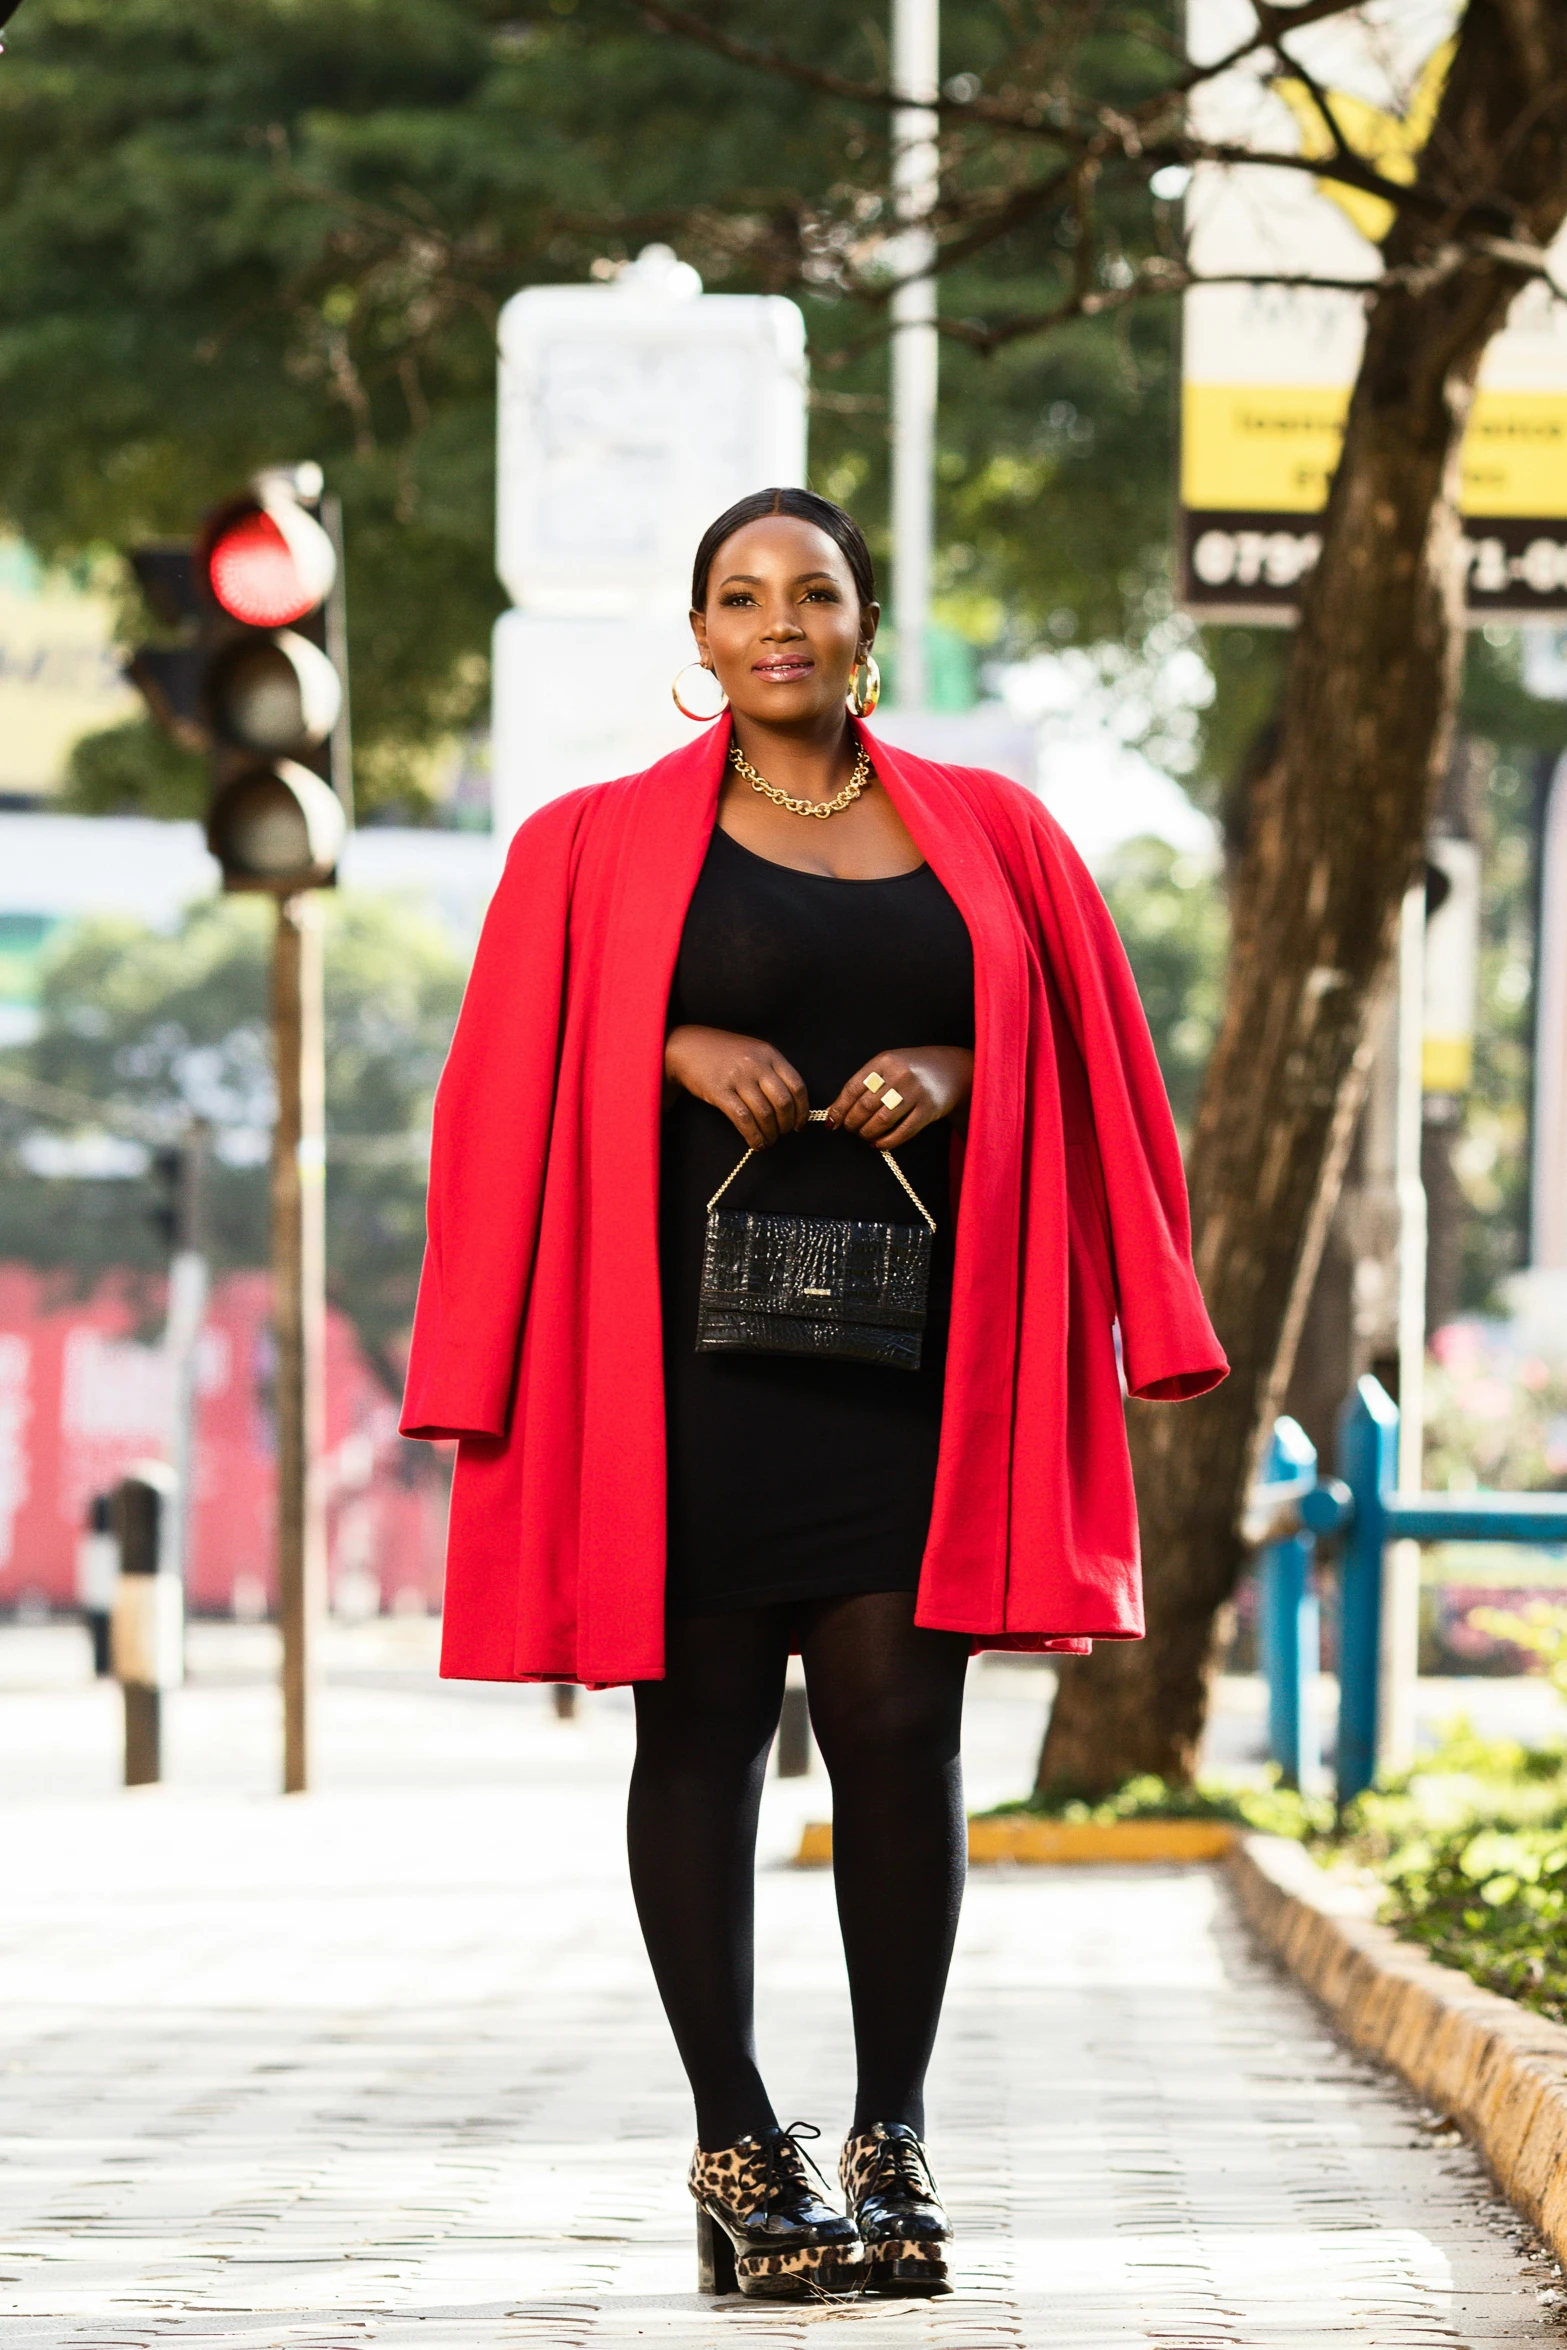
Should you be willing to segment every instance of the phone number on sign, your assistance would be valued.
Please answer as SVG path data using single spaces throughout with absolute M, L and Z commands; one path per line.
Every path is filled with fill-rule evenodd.
M 1192 543 L 1190 559 L 1194 581 L 1209 592 L 1226 588 L 1286 592 L 1296 587 L 1317 562 L 1322 545 L 1320 529 L 1208 527 Z M 1531 598 L 1559 602 L 1567 597 L 1567 528 L 1561 537 L 1538 533 L 1519 545 L 1516 526 L 1509 536 L 1465 534 L 1462 544 L 1469 595 L 1475 599 L 1500 598 L 1515 603 Z

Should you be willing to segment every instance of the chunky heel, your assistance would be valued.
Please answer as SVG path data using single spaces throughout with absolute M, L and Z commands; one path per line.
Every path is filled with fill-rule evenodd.
M 731 2294 L 737 2291 L 734 2249 L 727 2235 L 702 2207 L 698 2205 L 696 2215 L 698 2289 L 702 2294 L 715 2297 Z
M 858 2292 L 864 2273 L 864 2252 L 854 2222 L 830 2208 L 812 2186 L 799 2138 L 817 2134 L 804 2123 L 787 2132 L 776 2127 L 716 2151 L 695 2151 L 687 2184 L 697 2207 L 698 2284 L 704 2294 L 795 2300 L 821 2299 Z

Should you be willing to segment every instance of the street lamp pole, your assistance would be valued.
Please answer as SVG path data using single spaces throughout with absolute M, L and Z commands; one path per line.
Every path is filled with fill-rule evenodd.
M 893 0 L 892 80 L 899 94 L 918 102 L 897 108 L 893 118 L 893 193 L 896 216 L 907 225 L 895 246 L 899 284 L 892 298 L 892 603 L 897 636 L 897 700 L 901 708 L 924 709 L 929 699 L 926 636 L 931 596 L 934 527 L 933 504 L 938 367 L 936 284 L 931 270 L 936 246 L 930 222 L 938 191 L 937 116 L 932 103 L 939 89 L 939 0 Z
M 1400 1496 L 1417 1495 L 1423 1487 L 1423 1396 L 1427 1275 L 1427 1206 L 1421 1171 L 1426 904 L 1424 871 L 1403 898 L 1399 927 L 1395 1169 L 1398 1209 L 1397 1331 L 1399 1372 L 1399 1423 L 1396 1485 Z M 1414 1760 L 1416 1683 L 1418 1674 L 1420 1545 L 1411 1539 L 1390 1541 L 1384 1550 L 1379 1670 L 1381 1680 L 1377 1765 L 1384 1770 L 1404 1769 Z
M 277 1536 L 284 1714 L 284 1793 L 305 1792 L 311 1783 L 315 1625 L 320 1614 L 325 1580 L 325 1521 L 319 1469 L 324 1438 L 325 1266 L 324 1195 L 324 1070 L 321 911 L 317 894 L 305 891 L 278 899 L 273 970 L 273 1013 L 278 1101 L 272 1164 L 274 1320 L 277 1348 L 278 1525 Z

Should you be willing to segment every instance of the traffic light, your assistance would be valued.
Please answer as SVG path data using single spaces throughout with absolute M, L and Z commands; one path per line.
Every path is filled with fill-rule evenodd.
M 192 547 L 148 544 L 129 557 L 150 608 L 181 641 L 136 652 L 129 671 L 160 725 L 188 746 L 207 750 L 213 774 L 206 833 L 229 890 L 262 890 L 281 895 L 331 883 L 351 816 L 345 644 L 335 504 L 325 500 L 319 466 L 305 464 L 260 472 L 244 492 L 210 511 Z

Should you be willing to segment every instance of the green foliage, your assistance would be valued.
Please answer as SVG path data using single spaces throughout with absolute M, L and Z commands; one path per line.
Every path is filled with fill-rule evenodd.
M 1567 1747 L 1525 1748 L 1513 1741 L 1481 1739 L 1462 1717 L 1447 1725 L 1438 1747 L 1411 1770 L 1362 1795 L 1346 1812 L 1332 1837 L 1318 1840 L 1320 1856 L 1371 1869 L 1387 1891 L 1380 1915 L 1401 1934 L 1476 1981 L 1564 2022 L 1567 2014 Z
M 1506 1326 L 1464 1323 L 1446 1333 L 1426 1372 L 1425 1474 L 1428 1485 L 1447 1490 L 1546 1491 L 1567 1486 L 1567 1358 L 1548 1361 L 1515 1345 Z
M 1567 1822 L 1547 1828 L 1507 1831 L 1488 1826 L 1412 1842 L 1390 1858 L 1383 1872 L 1390 1891 L 1383 1918 L 1441 1962 L 1460 1969 L 1477 1982 L 1560 2022 L 1567 2022 Z
M 1133 1819 L 1212 1819 L 1304 1842 L 1324 1864 L 1370 1871 L 1386 1889 L 1380 1915 L 1400 1933 L 1482 1984 L 1559 2021 L 1567 2021 L 1567 1745 L 1530 1749 L 1511 1741 L 1481 1739 L 1463 1717 L 1446 1725 L 1439 1746 L 1413 1769 L 1370 1789 L 1340 1815 L 1326 1798 L 1305 1798 L 1271 1779 L 1261 1786 L 1173 1785 L 1152 1777 L 1133 1777 L 1101 1802 L 1082 1801 L 1069 1789 L 999 1806 L 993 1816 L 1034 1816 L 1097 1824 Z M 1567 1611 L 1555 1609 L 1549 1626 L 1529 1618 L 1535 1635 L 1567 1682 Z
M 1360 1798 L 1344 1820 L 1342 1852 L 1374 1870 L 1387 1889 L 1381 1916 L 1403 1936 L 1482 1984 L 1563 2022 L 1567 2015 L 1567 1748 L 1524 1749 L 1512 1742 L 1480 1740 L 1465 1721 L 1450 1724 L 1437 1752 L 1397 1780 Z
M 257 900 L 229 898 L 200 903 L 169 936 L 124 920 L 96 920 L 65 931 L 48 956 L 41 1032 L 32 1046 L 5 1054 L 6 1066 L 104 1105 L 165 1118 L 171 1138 L 195 1115 L 215 1130 L 209 1211 L 216 1268 L 265 1265 L 269 1246 L 266 1166 L 273 1101 L 267 1010 L 270 909 Z M 359 898 L 327 903 L 328 1292 L 352 1317 L 373 1359 L 394 1384 L 398 1343 L 410 1320 L 423 1242 L 424 1164 L 419 1146 L 459 1001 L 463 969 L 442 933 L 393 902 Z M 3 1102 L 0 1135 L 6 1162 L 0 1188 L 0 1256 L 71 1275 L 84 1285 L 111 1268 L 162 1271 L 167 1245 L 151 1223 L 147 1180 L 73 1177 L 30 1172 L 23 1154 L 38 1119 Z
M 46 555 L 187 529 L 257 463 L 315 456 L 345 500 L 354 709 L 363 804 L 415 812 L 428 803 L 434 752 L 483 709 L 489 626 L 503 599 L 493 576 L 494 321 L 500 301 L 527 282 L 578 281 L 660 237 L 672 241 L 715 291 L 789 291 L 805 307 L 815 370 L 812 480 L 857 505 L 884 546 L 887 357 L 881 304 L 843 291 L 840 261 L 882 204 L 888 165 L 887 119 L 749 71 L 657 32 L 619 0 L 246 0 L 194 13 L 176 0 L 32 0 L 10 29 L 0 89 L 0 404 L 0 513 Z M 982 645 L 1136 634 L 1166 601 L 1173 311 L 1159 304 L 986 355 L 946 345 L 941 426 L 942 617 Z M 974 251 L 945 281 L 944 313 L 1031 311 L 1057 297 L 1073 262 L 1060 209 L 1045 208 Z M 1109 25 L 1077 11 L 1042 12 L 1042 46 L 1100 98 L 1136 96 L 1167 70 L 1173 4 Z M 78 805 L 178 805 L 176 778 L 148 737 L 122 734 L 78 762 Z M 884 70 L 880 20 L 801 0 L 785 31 L 795 54 L 859 74 Z M 1013 37 L 991 0 L 948 0 L 947 70 L 985 70 Z M 954 159 L 955 186 L 1000 190 L 1038 154 L 1015 140 Z M 1102 186 L 1102 213 L 1118 237 L 1147 244 L 1154 207 L 1134 173 Z M 725 24 L 770 41 L 780 29 L 759 0 L 735 0 Z
M 205 758 L 180 746 L 146 718 L 135 719 L 84 737 L 72 748 L 61 805 L 86 816 L 131 811 L 163 819 L 200 819 L 204 813 L 208 795 L 208 770 Z
M 1063 1788 L 1044 1796 L 1000 1805 L 992 1816 L 1021 1815 L 1051 1818 L 1073 1823 L 1103 1824 L 1136 1819 L 1228 1821 L 1251 1831 L 1303 1839 L 1328 1833 L 1332 1822 L 1332 1806 L 1323 1800 L 1307 1798 L 1279 1784 L 1276 1776 L 1262 1786 L 1231 1786 L 1210 1782 L 1192 1784 L 1167 1782 L 1151 1774 L 1130 1778 L 1109 1796 L 1092 1803 Z
M 1523 676 L 1522 636 L 1518 630 L 1493 626 L 1470 636 L 1464 671 L 1459 719 L 1468 732 L 1520 759 L 1535 752 L 1558 758 L 1567 746 L 1567 708 L 1560 702 L 1539 699 L 1529 692 Z
M 1227 911 L 1221 879 L 1198 859 L 1180 854 L 1158 839 L 1140 838 L 1119 847 L 1098 878 L 1132 966 L 1178 1123 L 1185 1131 L 1193 1115 L 1220 1018 L 1228 940 Z
M 1255 765 L 1264 752 L 1279 712 L 1292 637 L 1287 629 L 1210 627 L 1200 630 L 1202 652 L 1214 681 L 1214 696 L 1199 720 L 1197 761 L 1193 773 L 1185 779 L 1192 798 L 1220 822 L 1229 849 L 1236 850 L 1245 835 L 1247 793 Z
M 1567 1701 L 1567 1607 L 1540 1600 L 1528 1603 L 1521 1611 L 1483 1607 L 1472 1610 L 1470 1620 L 1482 1631 L 1507 1641 L 1538 1659 L 1557 1694 Z

